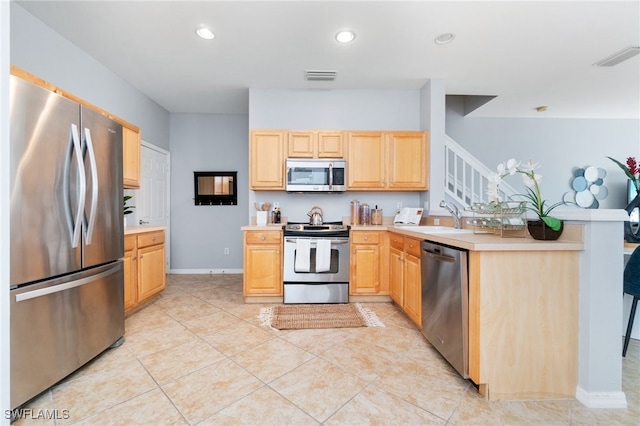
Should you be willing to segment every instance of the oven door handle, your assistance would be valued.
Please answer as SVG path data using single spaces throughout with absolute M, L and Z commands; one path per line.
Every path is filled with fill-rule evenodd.
M 332 245 L 336 245 L 347 244 L 349 243 L 349 240 L 330 240 Z M 288 243 L 296 243 L 297 241 L 297 239 L 285 239 L 285 242 Z M 317 239 L 311 239 L 311 244 L 315 243 Z

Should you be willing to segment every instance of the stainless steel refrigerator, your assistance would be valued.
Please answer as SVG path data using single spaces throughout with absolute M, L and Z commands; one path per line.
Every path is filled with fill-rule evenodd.
M 122 127 L 108 117 L 12 75 L 10 82 L 10 320 L 11 407 L 17 408 L 68 375 L 111 346 L 119 345 L 124 334 L 123 265 Z

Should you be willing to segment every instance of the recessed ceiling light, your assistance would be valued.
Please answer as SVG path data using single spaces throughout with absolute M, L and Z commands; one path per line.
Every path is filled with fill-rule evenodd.
M 539 106 L 534 109 L 538 112 L 543 112 L 547 111 L 548 107 L 544 105 L 543 106 Z
M 211 29 L 207 27 L 201 27 L 196 30 L 196 34 L 200 37 L 204 39 L 209 40 L 213 39 L 215 36 Z
M 455 37 L 455 34 L 451 33 L 445 33 L 436 37 L 434 40 L 435 43 L 440 45 L 447 44 L 453 41 Z
M 338 42 L 341 43 L 348 43 L 354 40 L 355 38 L 355 33 L 352 31 L 344 30 L 346 31 L 341 31 L 337 33 L 335 37 Z

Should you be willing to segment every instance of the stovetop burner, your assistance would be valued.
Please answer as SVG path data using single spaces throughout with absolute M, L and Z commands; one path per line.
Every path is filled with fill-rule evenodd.
M 290 222 L 283 226 L 284 234 L 288 236 L 298 235 L 299 236 L 312 236 L 316 235 L 321 236 L 348 236 L 350 227 L 340 222 L 326 222 L 321 225 L 311 225 L 307 223 L 300 223 Z

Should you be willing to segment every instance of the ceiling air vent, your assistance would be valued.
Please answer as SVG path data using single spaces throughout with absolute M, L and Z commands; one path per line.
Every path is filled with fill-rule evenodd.
M 594 64 L 596 66 L 607 67 L 614 66 L 618 64 L 639 54 L 640 54 L 640 46 L 630 46 L 605 58 L 599 61 Z
M 331 71 L 309 70 L 305 70 L 305 76 L 306 80 L 313 81 L 332 81 L 336 79 L 337 73 L 336 71 Z

